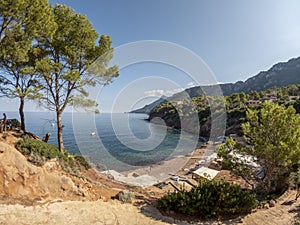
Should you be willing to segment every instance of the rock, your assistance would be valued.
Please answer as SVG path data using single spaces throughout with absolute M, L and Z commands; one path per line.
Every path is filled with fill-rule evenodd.
M 251 213 L 253 213 L 257 212 L 257 208 L 253 209 L 252 208 Z
M 114 180 L 114 176 L 110 174 L 108 174 L 106 175 L 108 179 Z
M 30 163 L 24 155 L 18 151 L 15 147 L 0 141 L 0 148 L 3 152 L 0 156 L 0 197 L 6 196 L 2 200 L 11 202 L 15 199 L 26 202 L 43 201 L 48 202 L 54 199 L 60 198 L 64 200 L 92 200 L 99 199 L 102 192 L 102 188 L 92 182 L 67 173 L 60 167 L 58 159 L 52 159 L 48 161 L 42 166 L 37 166 Z M 115 195 L 116 191 L 108 192 L 105 188 L 104 193 L 106 194 L 109 199 L 111 195 Z M 13 140 L 14 136 L 10 138 Z M 41 200 L 35 200 L 37 199 L 43 199 Z M 129 198 L 125 196 L 124 198 Z
M 48 171 L 49 172 L 50 172 L 59 168 L 59 165 L 56 159 L 52 159 L 48 161 L 42 166 Z
M 88 196 L 88 192 L 84 189 L 85 188 L 79 187 L 77 190 L 76 194 L 80 196 L 87 197 Z
M 265 209 L 269 209 L 270 208 L 268 203 L 267 203 L 262 207 Z
M 72 178 L 67 177 L 63 175 L 61 178 L 61 189 L 65 191 L 69 190 L 73 190 L 74 188 L 74 184 L 71 179 Z
M 133 203 L 131 202 L 135 199 L 135 195 L 131 192 L 123 190 L 124 191 L 120 191 L 116 196 L 116 198 L 120 201 L 122 201 L 128 203 Z
M 136 177 L 135 178 L 140 176 L 138 175 L 140 174 L 138 174 L 134 172 L 132 175 L 132 177 Z
M 274 200 L 270 200 L 269 205 L 270 207 L 274 207 L 276 203 Z

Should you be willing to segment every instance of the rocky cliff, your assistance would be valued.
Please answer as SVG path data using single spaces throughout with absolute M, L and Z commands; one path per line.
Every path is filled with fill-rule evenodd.
M 0 140 L 0 202 L 11 203 L 19 202 L 22 203 L 33 203 L 51 201 L 56 199 L 67 200 L 95 200 L 103 198 L 109 198 L 117 193 L 117 190 L 108 190 L 99 183 L 95 182 L 90 182 L 87 176 L 72 176 L 61 169 L 59 163 L 54 159 L 47 162 L 41 167 L 32 164 L 18 151 L 10 144 L 5 143 Z M 88 175 L 92 175 L 95 177 L 96 171 L 91 170 L 84 172 Z M 10 134 L 5 138 L 11 140 L 7 143 L 12 143 Z

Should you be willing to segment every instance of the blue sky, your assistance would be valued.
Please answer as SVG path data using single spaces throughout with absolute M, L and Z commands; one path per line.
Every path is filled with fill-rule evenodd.
M 76 12 L 86 14 L 99 34 L 107 34 L 111 36 L 114 48 L 135 41 L 150 40 L 158 40 L 172 42 L 191 50 L 203 60 L 213 72 L 218 82 L 233 82 L 246 79 L 262 70 L 266 70 L 279 61 L 286 61 L 291 58 L 300 56 L 300 1 L 294 0 L 229 0 L 225 1 L 217 0 L 153 0 L 149 1 L 143 0 L 88 0 L 84 1 L 74 0 L 50 0 L 51 4 L 65 4 L 75 9 Z M 183 72 L 170 66 L 157 63 L 139 63 L 120 70 L 120 76 L 110 85 L 103 88 L 97 99 L 102 112 L 115 111 L 126 111 L 131 110 L 133 99 L 129 105 L 123 100 L 118 107 L 111 105 L 116 101 L 122 90 L 139 79 L 152 76 L 165 78 L 177 85 L 161 85 L 156 79 L 148 80 L 149 88 L 143 84 L 134 86 L 136 92 L 134 96 L 141 96 L 133 107 L 138 107 L 155 99 L 161 94 L 170 94 L 174 91 L 182 89 L 193 85 L 193 81 Z M 4 100 L 11 103 L 7 105 L 8 110 L 13 110 L 14 101 Z M 26 109 L 35 110 L 36 108 L 30 102 Z

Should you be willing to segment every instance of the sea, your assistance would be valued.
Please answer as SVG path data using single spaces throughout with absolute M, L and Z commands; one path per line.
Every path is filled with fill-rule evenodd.
M 135 169 L 139 167 L 150 166 L 161 163 L 166 160 L 190 154 L 194 150 L 198 143 L 198 137 L 182 131 L 151 123 L 147 121 L 148 115 L 144 114 L 120 113 L 103 113 L 99 114 L 91 113 L 67 112 L 63 114 L 62 120 L 64 126 L 63 133 L 63 137 L 65 149 L 72 154 L 80 154 L 84 156 L 100 170 L 104 170 L 111 169 L 119 171 L 123 171 Z M 56 115 L 52 112 L 25 112 L 26 129 L 42 138 L 47 132 L 51 133 L 48 143 L 57 145 L 57 136 Z M 6 112 L 8 119 L 19 118 L 18 112 Z

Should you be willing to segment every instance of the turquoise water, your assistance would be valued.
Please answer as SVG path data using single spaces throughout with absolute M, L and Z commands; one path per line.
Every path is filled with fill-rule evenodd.
M 188 154 L 195 148 L 197 137 L 175 130 L 169 129 L 165 127 L 153 124 L 145 120 L 148 116 L 144 114 L 107 114 L 105 113 L 96 115 L 92 113 L 63 113 L 63 120 L 64 127 L 63 134 L 65 148 L 72 153 L 79 153 L 89 158 L 96 166 L 111 169 L 122 171 L 135 168 L 141 166 L 147 166 L 159 163 L 170 158 Z M 42 138 L 48 132 L 52 133 L 48 143 L 57 144 L 56 124 L 51 124 L 55 122 L 55 114 L 42 112 L 26 112 L 26 129 Z M 18 112 L 7 112 L 8 118 L 19 118 Z

